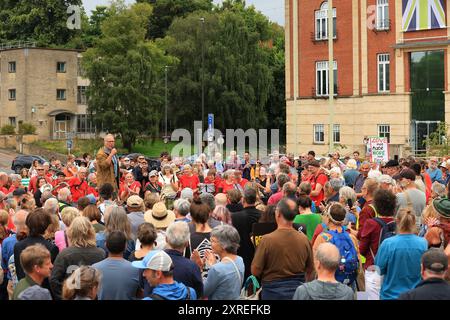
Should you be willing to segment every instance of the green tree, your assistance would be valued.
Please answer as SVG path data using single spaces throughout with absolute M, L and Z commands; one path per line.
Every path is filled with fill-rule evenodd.
M 212 0 L 137 0 L 138 3 L 149 3 L 153 5 L 154 9 L 153 15 L 150 18 L 148 28 L 148 37 L 152 39 L 163 38 L 175 18 L 180 17 L 185 17 L 190 13 L 200 10 L 211 11 L 212 7 Z
M 33 1 L 27 0 L 2 0 L 0 3 L 0 42 L 15 41 L 35 41 L 40 46 L 64 46 L 73 38 L 81 34 L 81 30 L 70 30 L 67 26 L 67 21 L 69 17 L 67 10 L 68 6 L 73 5 L 82 5 L 82 0 L 37 0 Z
M 194 120 L 201 120 L 201 97 L 202 75 L 204 76 L 205 94 L 205 113 L 215 113 L 215 127 L 222 130 L 229 128 L 265 128 L 267 123 L 265 108 L 269 98 L 270 92 L 273 88 L 273 76 L 269 65 L 270 57 L 270 49 L 263 44 L 267 37 L 248 21 L 252 15 L 251 8 L 240 10 L 231 10 L 221 8 L 212 13 L 200 12 L 195 12 L 184 18 L 178 18 L 174 20 L 164 40 L 167 51 L 180 59 L 180 65 L 169 73 L 171 86 L 170 97 L 171 105 L 177 107 L 172 109 L 173 119 L 172 123 L 175 127 L 192 128 Z M 265 34 L 270 35 L 269 23 L 266 17 L 266 27 Z M 202 46 L 204 51 L 204 69 L 202 69 Z M 205 18 L 204 25 L 199 18 Z
M 140 136 L 157 132 L 164 102 L 163 74 L 165 65 L 174 64 L 175 60 L 165 55 L 163 51 L 153 42 L 145 40 L 147 22 L 152 12 L 152 7 L 147 4 L 135 4 L 129 9 L 113 4 L 111 8 L 111 16 L 104 21 L 101 27 L 103 36 L 98 40 L 95 46 L 84 53 L 82 61 L 83 66 L 91 83 L 87 91 L 89 111 L 95 124 L 105 132 L 120 134 L 124 147 L 130 151 Z

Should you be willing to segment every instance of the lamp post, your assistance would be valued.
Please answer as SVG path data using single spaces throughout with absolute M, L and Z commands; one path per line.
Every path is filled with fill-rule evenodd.
M 202 58 L 201 65 L 202 63 L 201 72 L 201 88 L 202 92 L 201 97 L 201 110 L 202 108 L 201 116 L 202 134 L 203 136 L 203 132 L 204 110 L 204 61 L 204 28 L 205 18 L 203 17 L 199 19 L 202 23 L 201 40 L 202 41 L 201 46 L 201 60 Z
M 168 68 L 171 67 L 166 65 L 164 68 L 165 68 L 165 134 L 163 140 L 164 138 L 164 143 L 168 143 Z
M 332 154 L 334 147 L 334 123 L 333 125 L 334 119 L 334 70 L 333 47 L 334 30 L 333 25 L 333 0 L 328 0 L 328 38 L 329 60 L 328 65 L 329 81 L 329 85 L 328 83 L 329 89 L 329 127 L 329 153 Z

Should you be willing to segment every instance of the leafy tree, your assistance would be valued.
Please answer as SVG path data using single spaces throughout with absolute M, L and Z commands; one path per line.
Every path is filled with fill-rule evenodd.
M 137 0 L 138 3 L 149 3 L 153 5 L 154 9 L 153 15 L 150 17 L 148 29 L 148 37 L 152 39 L 163 38 L 175 18 L 180 17 L 185 17 L 190 13 L 200 10 L 211 11 L 212 7 L 212 0 Z
M 81 34 L 81 30 L 70 30 L 67 26 L 67 20 L 69 16 L 66 11 L 69 5 L 82 5 L 82 0 L 37 0 L 33 1 L 27 0 L 2 0 L 0 3 L 0 42 L 15 41 L 35 41 L 40 46 L 64 46 L 74 37 Z
M 205 113 L 215 113 L 215 127 L 222 130 L 229 128 L 265 128 L 267 124 L 266 108 L 270 93 L 274 88 L 272 71 L 269 65 L 271 50 L 263 42 L 268 39 L 271 31 L 269 22 L 265 17 L 265 25 L 255 21 L 261 17 L 251 7 L 243 9 L 228 9 L 220 8 L 211 13 L 201 12 L 195 12 L 184 18 L 175 19 L 164 40 L 167 51 L 181 60 L 179 66 L 170 72 L 170 81 L 171 85 L 170 96 L 171 105 L 176 106 L 171 113 L 173 119 L 172 123 L 175 127 L 192 128 L 194 120 L 201 120 L 201 94 L 202 74 L 204 78 L 205 94 Z M 202 70 L 202 45 L 204 52 L 204 74 Z M 204 26 L 199 18 L 205 18 Z
M 104 21 L 101 27 L 103 36 L 97 42 L 93 48 L 87 50 L 83 55 L 82 64 L 91 83 L 87 91 L 88 103 L 88 110 L 95 124 L 105 132 L 120 134 L 123 142 L 123 146 L 130 151 L 140 136 L 146 134 L 155 134 L 160 120 L 164 101 L 163 73 L 165 65 L 170 64 L 174 65 L 175 60 L 165 55 L 163 51 L 153 42 L 145 40 L 147 22 L 152 12 L 152 7 L 147 4 L 135 4 L 130 9 L 113 4 L 111 8 L 111 16 Z

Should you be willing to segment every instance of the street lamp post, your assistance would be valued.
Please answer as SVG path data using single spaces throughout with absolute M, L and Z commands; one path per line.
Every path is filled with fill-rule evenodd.
M 167 143 L 168 141 L 168 70 L 169 66 L 166 65 L 165 68 L 165 131 L 164 142 Z
M 201 114 L 202 120 L 201 118 L 202 130 L 202 134 L 203 136 L 203 132 L 204 110 L 205 112 L 204 107 L 204 28 L 205 18 L 201 17 L 200 20 L 202 23 L 202 36 L 201 42 L 202 40 L 201 49 L 201 57 L 202 61 L 201 74 L 201 88 L 202 92 L 201 103 L 201 107 L 202 111 Z
M 329 89 L 329 127 L 329 153 L 332 154 L 334 147 L 334 123 L 333 125 L 334 119 L 334 69 L 333 46 L 334 31 L 333 24 L 333 0 L 328 0 L 328 38 L 329 60 L 328 65 L 329 81 L 329 85 L 328 83 Z

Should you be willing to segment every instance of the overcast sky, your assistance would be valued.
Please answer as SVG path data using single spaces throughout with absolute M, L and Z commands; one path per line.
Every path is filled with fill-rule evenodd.
M 260 11 L 264 14 L 269 17 L 269 19 L 280 24 L 280 25 L 284 26 L 284 0 L 246 0 L 247 5 L 255 5 L 256 9 Z M 89 16 L 91 11 L 98 5 L 107 5 L 109 2 L 109 0 L 83 0 L 84 6 Z M 136 0 L 125 0 L 126 3 L 134 3 Z M 220 0 L 214 0 L 215 3 L 220 2 Z

